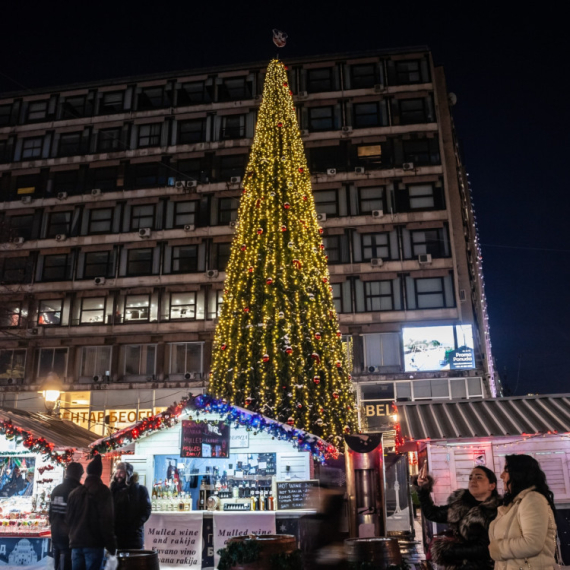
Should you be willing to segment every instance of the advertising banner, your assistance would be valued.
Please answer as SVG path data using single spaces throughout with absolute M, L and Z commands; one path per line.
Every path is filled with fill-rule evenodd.
M 189 420 L 183 420 L 181 434 L 181 457 L 207 458 L 214 457 L 225 458 L 229 456 L 230 442 L 230 426 L 223 422 L 199 423 Z

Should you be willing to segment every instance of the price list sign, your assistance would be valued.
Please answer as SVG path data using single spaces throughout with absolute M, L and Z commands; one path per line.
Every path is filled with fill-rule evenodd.
M 213 457 L 227 458 L 229 455 L 230 427 L 223 422 L 203 423 L 199 423 L 189 420 L 183 420 L 181 434 L 181 457 L 198 458 Z
M 318 492 L 319 480 L 307 480 L 305 481 L 281 481 L 276 483 L 277 489 L 277 501 L 279 510 L 302 510 L 315 508 L 315 493 Z

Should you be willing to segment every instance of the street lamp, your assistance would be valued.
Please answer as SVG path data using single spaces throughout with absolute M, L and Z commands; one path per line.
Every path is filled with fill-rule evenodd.
M 44 404 L 47 411 L 50 415 L 55 412 L 57 414 L 60 404 L 60 398 L 63 385 L 59 376 L 55 372 L 50 372 L 43 383 L 41 393 L 44 399 Z

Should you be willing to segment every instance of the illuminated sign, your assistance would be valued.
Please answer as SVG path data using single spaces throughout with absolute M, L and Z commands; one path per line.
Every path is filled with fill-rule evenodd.
M 62 412 L 62 419 L 67 420 L 80 425 L 85 423 L 100 424 L 106 423 L 109 424 L 131 424 L 153 415 L 153 410 L 123 410 L 87 411 L 79 411 L 67 410 Z
M 366 429 L 369 430 L 380 429 L 378 430 L 393 429 L 395 422 L 394 415 L 396 414 L 391 400 L 372 400 L 368 401 L 363 401 L 361 405 L 362 414 L 366 425 Z

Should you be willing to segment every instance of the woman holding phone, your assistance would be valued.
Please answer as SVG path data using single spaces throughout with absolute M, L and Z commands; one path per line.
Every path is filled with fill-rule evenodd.
M 453 492 L 449 497 L 446 505 L 438 506 L 434 505 L 431 496 L 434 480 L 427 473 L 427 466 L 425 462 L 416 481 L 416 489 L 421 506 L 422 514 L 427 520 L 448 525 L 449 529 L 444 536 L 435 536 L 430 546 L 431 560 L 449 570 L 455 569 L 472 570 L 488 570 L 493 567 L 493 562 L 489 554 L 489 542 L 488 531 L 490 523 L 496 517 L 500 499 L 496 489 L 497 479 L 494 473 L 483 465 L 473 469 L 469 477 L 469 489 L 460 489 Z

